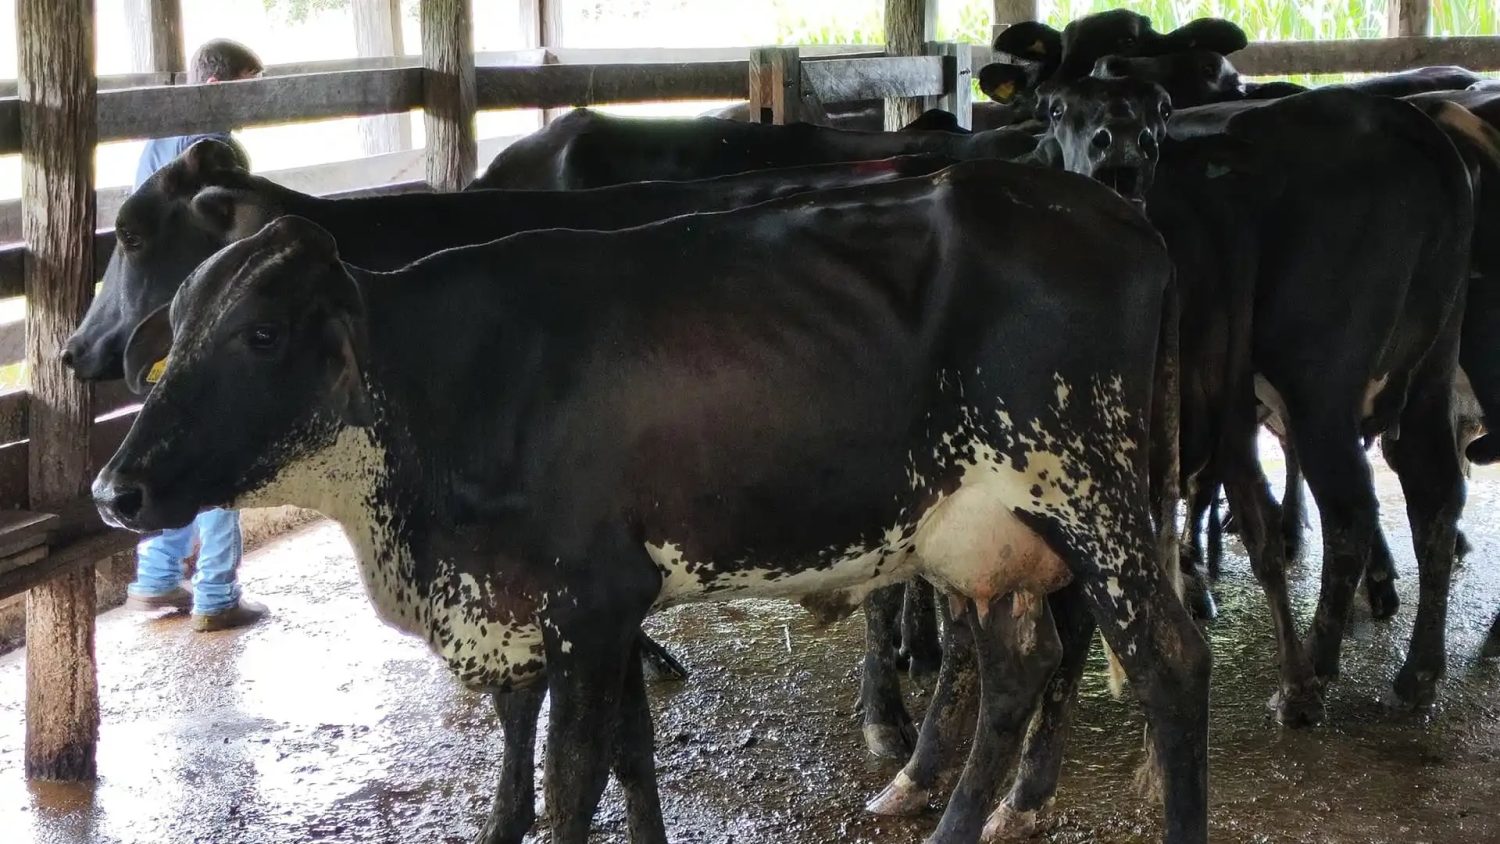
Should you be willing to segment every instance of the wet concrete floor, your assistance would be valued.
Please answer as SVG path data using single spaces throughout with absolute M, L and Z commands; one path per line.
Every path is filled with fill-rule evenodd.
M 91 785 L 29 785 L 22 776 L 24 655 L 0 656 L 0 844 L 117 842 L 470 842 L 489 806 L 501 753 L 488 699 L 458 687 L 420 642 L 402 636 L 375 621 L 339 529 L 325 522 L 288 537 L 246 560 L 246 588 L 271 606 L 274 617 L 249 631 L 194 635 L 183 617 L 146 617 L 115 611 L 100 618 L 98 640 L 102 709 L 98 783 Z M 1500 597 L 1500 471 L 1475 471 L 1464 526 L 1476 548 L 1456 577 L 1449 636 L 1449 674 L 1438 710 L 1422 719 L 1388 714 L 1379 703 L 1405 649 L 1417 579 L 1398 485 L 1381 465 L 1382 520 L 1401 568 L 1402 615 L 1376 624 L 1361 605 L 1346 652 L 1344 678 L 1330 697 L 1330 725 L 1310 731 L 1283 731 L 1263 713 L 1274 684 L 1274 652 L 1263 600 L 1236 541 L 1218 591 L 1223 615 L 1213 626 L 1212 824 L 1214 841 L 1259 844 L 1278 842 L 1500 843 L 1500 666 L 1476 657 Z M 824 630 L 787 602 L 746 602 L 674 609 L 649 622 L 650 630 L 690 664 L 692 679 L 653 688 L 663 798 L 670 838 L 682 842 L 916 842 L 932 829 L 938 812 L 913 819 L 876 818 L 860 808 L 899 767 L 865 755 L 853 711 L 862 623 L 859 616 Z M 1136 798 L 1131 783 L 1140 752 L 1141 720 L 1134 702 L 1110 699 L 1095 654 L 1058 799 L 1039 840 L 1112 844 L 1156 840 L 1158 810 Z M 623 805 L 613 784 L 597 819 L 597 841 L 625 841 Z M 1294 570 L 1298 611 L 1305 620 L 1316 597 L 1317 553 Z

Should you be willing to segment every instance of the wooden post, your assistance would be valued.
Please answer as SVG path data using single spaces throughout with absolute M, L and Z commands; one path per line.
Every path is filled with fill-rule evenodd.
M 972 66 L 970 45 L 951 42 L 938 42 L 929 45 L 928 54 L 943 56 L 944 84 L 945 94 L 937 100 L 936 107 L 954 114 L 962 128 L 972 128 Z
M 1431 0 L 1387 0 L 1388 18 L 1387 37 L 1424 36 L 1430 34 L 1430 10 Z
M 887 54 L 895 56 L 922 56 L 926 44 L 934 39 L 937 0 L 886 0 L 884 18 Z M 885 131 L 896 131 L 919 117 L 927 105 L 923 98 L 896 98 L 885 100 Z
M 132 68 L 138 72 L 180 73 L 185 71 L 185 46 L 183 38 L 180 0 L 125 0 L 126 25 L 130 32 Z
M 994 12 L 993 23 L 997 32 L 1007 26 L 1018 23 L 1040 20 L 1038 0 L 994 0 L 993 6 Z
M 17 0 L 18 75 L 22 147 L 22 231 L 28 247 L 24 262 L 27 303 L 27 358 L 30 369 L 29 458 L 29 498 L 34 511 L 78 501 L 89 489 L 90 390 L 60 363 L 57 352 L 84 315 L 93 289 L 95 208 L 93 165 L 96 131 L 96 92 L 93 0 Z M 91 563 L 29 590 L 27 608 L 26 770 L 29 778 L 83 781 L 94 777 L 99 713 L 94 651 L 94 570 Z
M 352 0 L 352 7 L 357 55 L 361 57 L 398 57 L 404 55 L 399 0 Z M 368 156 L 406 150 L 412 147 L 411 117 L 408 113 L 361 118 L 358 126 L 363 153 Z
M 563 46 L 563 28 L 562 7 L 564 0 L 520 0 L 521 31 L 526 35 L 528 47 L 544 49 Z M 546 125 L 572 110 L 568 108 L 547 108 L 541 110 L 542 124 Z M 555 57 L 548 53 L 546 63 L 555 63 Z
M 436 191 L 459 191 L 476 177 L 477 147 L 475 129 L 476 94 L 470 0 L 421 0 L 420 7 L 424 69 L 424 120 L 426 139 L 427 182 Z
M 749 109 L 751 122 L 782 124 L 797 122 L 801 117 L 802 82 L 800 52 L 797 47 L 769 47 L 752 50 L 749 61 Z

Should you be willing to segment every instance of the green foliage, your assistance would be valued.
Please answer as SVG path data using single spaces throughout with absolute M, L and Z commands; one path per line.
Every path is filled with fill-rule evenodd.
M 312 15 L 326 11 L 344 8 L 349 5 L 349 0 L 262 0 L 267 12 L 278 13 L 285 19 L 293 23 L 303 23 Z

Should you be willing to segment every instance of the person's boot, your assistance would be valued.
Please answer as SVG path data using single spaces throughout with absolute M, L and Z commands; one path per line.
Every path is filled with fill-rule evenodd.
M 180 586 L 168 592 L 156 595 L 142 595 L 128 592 L 124 605 L 126 609 L 137 611 L 156 611 L 169 608 L 182 612 L 187 612 L 191 610 L 193 602 L 192 591 Z
M 263 604 L 241 597 L 237 603 L 223 610 L 208 614 L 192 613 L 193 628 L 197 632 L 211 632 L 248 626 L 257 622 L 267 615 L 268 609 Z

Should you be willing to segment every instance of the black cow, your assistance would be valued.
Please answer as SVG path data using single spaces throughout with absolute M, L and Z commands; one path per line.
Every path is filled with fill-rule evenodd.
M 933 841 L 976 841 L 998 778 L 1060 656 L 1046 596 L 1064 584 L 1120 654 L 1148 714 L 1166 778 L 1166 841 L 1206 842 L 1207 647 L 1155 563 L 1147 475 L 1151 383 L 1168 263 L 1159 237 L 1127 203 L 1081 177 L 999 162 L 967 162 L 930 177 L 798 197 L 726 213 L 683 217 L 620 232 L 541 231 L 438 254 L 396 274 L 373 275 L 339 262 L 332 238 L 304 220 L 281 219 L 201 266 L 174 302 L 170 330 L 161 316 L 139 327 L 127 353 L 132 372 L 172 354 L 125 441 L 94 483 L 95 500 L 109 522 L 142 531 L 184 523 L 205 505 L 292 502 L 323 509 L 349 530 L 376 605 L 386 617 L 426 638 L 467 684 L 506 688 L 546 679 L 553 702 L 545 783 L 555 842 L 584 842 L 611 760 L 627 794 L 635 840 L 664 841 L 651 761 L 651 722 L 631 643 L 650 608 L 687 601 L 837 591 L 853 602 L 870 587 L 921 574 L 964 599 L 984 681 L 979 726 L 968 764 Z
M 614 229 L 695 211 L 723 210 L 829 186 L 874 183 L 933 172 L 953 162 L 939 157 L 914 156 L 867 162 L 812 166 L 693 182 L 661 182 L 582 192 L 475 191 L 441 194 L 418 193 L 332 200 L 300 193 L 249 173 L 233 157 L 226 145 L 201 141 L 151 178 L 121 205 L 116 222 L 117 246 L 104 273 L 102 289 L 61 354 L 64 362 L 86 381 L 121 377 L 121 355 L 130 331 L 151 312 L 169 302 L 184 279 L 199 263 L 225 244 L 255 231 L 278 215 L 295 214 L 309 218 L 335 234 L 348 261 L 373 270 L 395 269 L 444 248 L 483 242 L 526 229 L 555 227 Z
M 1212 459 L 1222 468 L 1257 577 L 1271 598 L 1283 676 L 1276 712 L 1290 724 L 1320 716 L 1322 684 L 1336 676 L 1339 635 L 1361 566 L 1357 544 L 1368 543 L 1376 508 L 1360 448 L 1360 433 L 1396 422 L 1402 429 L 1390 455 L 1406 489 L 1422 568 L 1422 601 L 1407 663 L 1398 675 L 1395 691 L 1408 703 L 1428 701 L 1445 662 L 1442 634 L 1455 522 L 1463 500 L 1449 410 L 1472 210 L 1461 159 L 1431 121 L 1403 103 L 1347 91 L 1317 91 L 1236 117 L 1221 134 L 1166 143 L 1146 210 L 1167 241 L 1181 295 L 1182 441 L 1184 470 L 1193 471 Z M 1328 503 L 1324 592 L 1305 653 L 1288 611 L 1274 510 L 1255 453 L 1257 380 L 1290 406 L 1290 435 L 1303 446 L 1315 496 Z M 1030 835 L 1056 790 L 1071 707 L 1094 621 L 1053 607 L 1065 657 L 1046 690 L 1014 784 L 986 829 L 987 840 L 1013 840 Z M 1386 389 L 1370 395 L 1370 370 L 1387 366 Z M 1340 156 L 1307 157 L 1307 148 L 1343 150 Z
M 807 124 L 769 125 L 708 118 L 648 119 L 611 116 L 587 109 L 577 109 L 539 131 L 521 139 L 500 152 L 471 187 L 562 190 L 597 187 L 656 179 L 680 180 L 705 178 L 755 170 L 824 163 L 869 160 L 912 154 L 934 154 L 956 159 L 1013 158 L 1031 152 L 1036 142 L 1030 134 L 1004 129 L 965 135 L 936 132 L 853 132 Z

